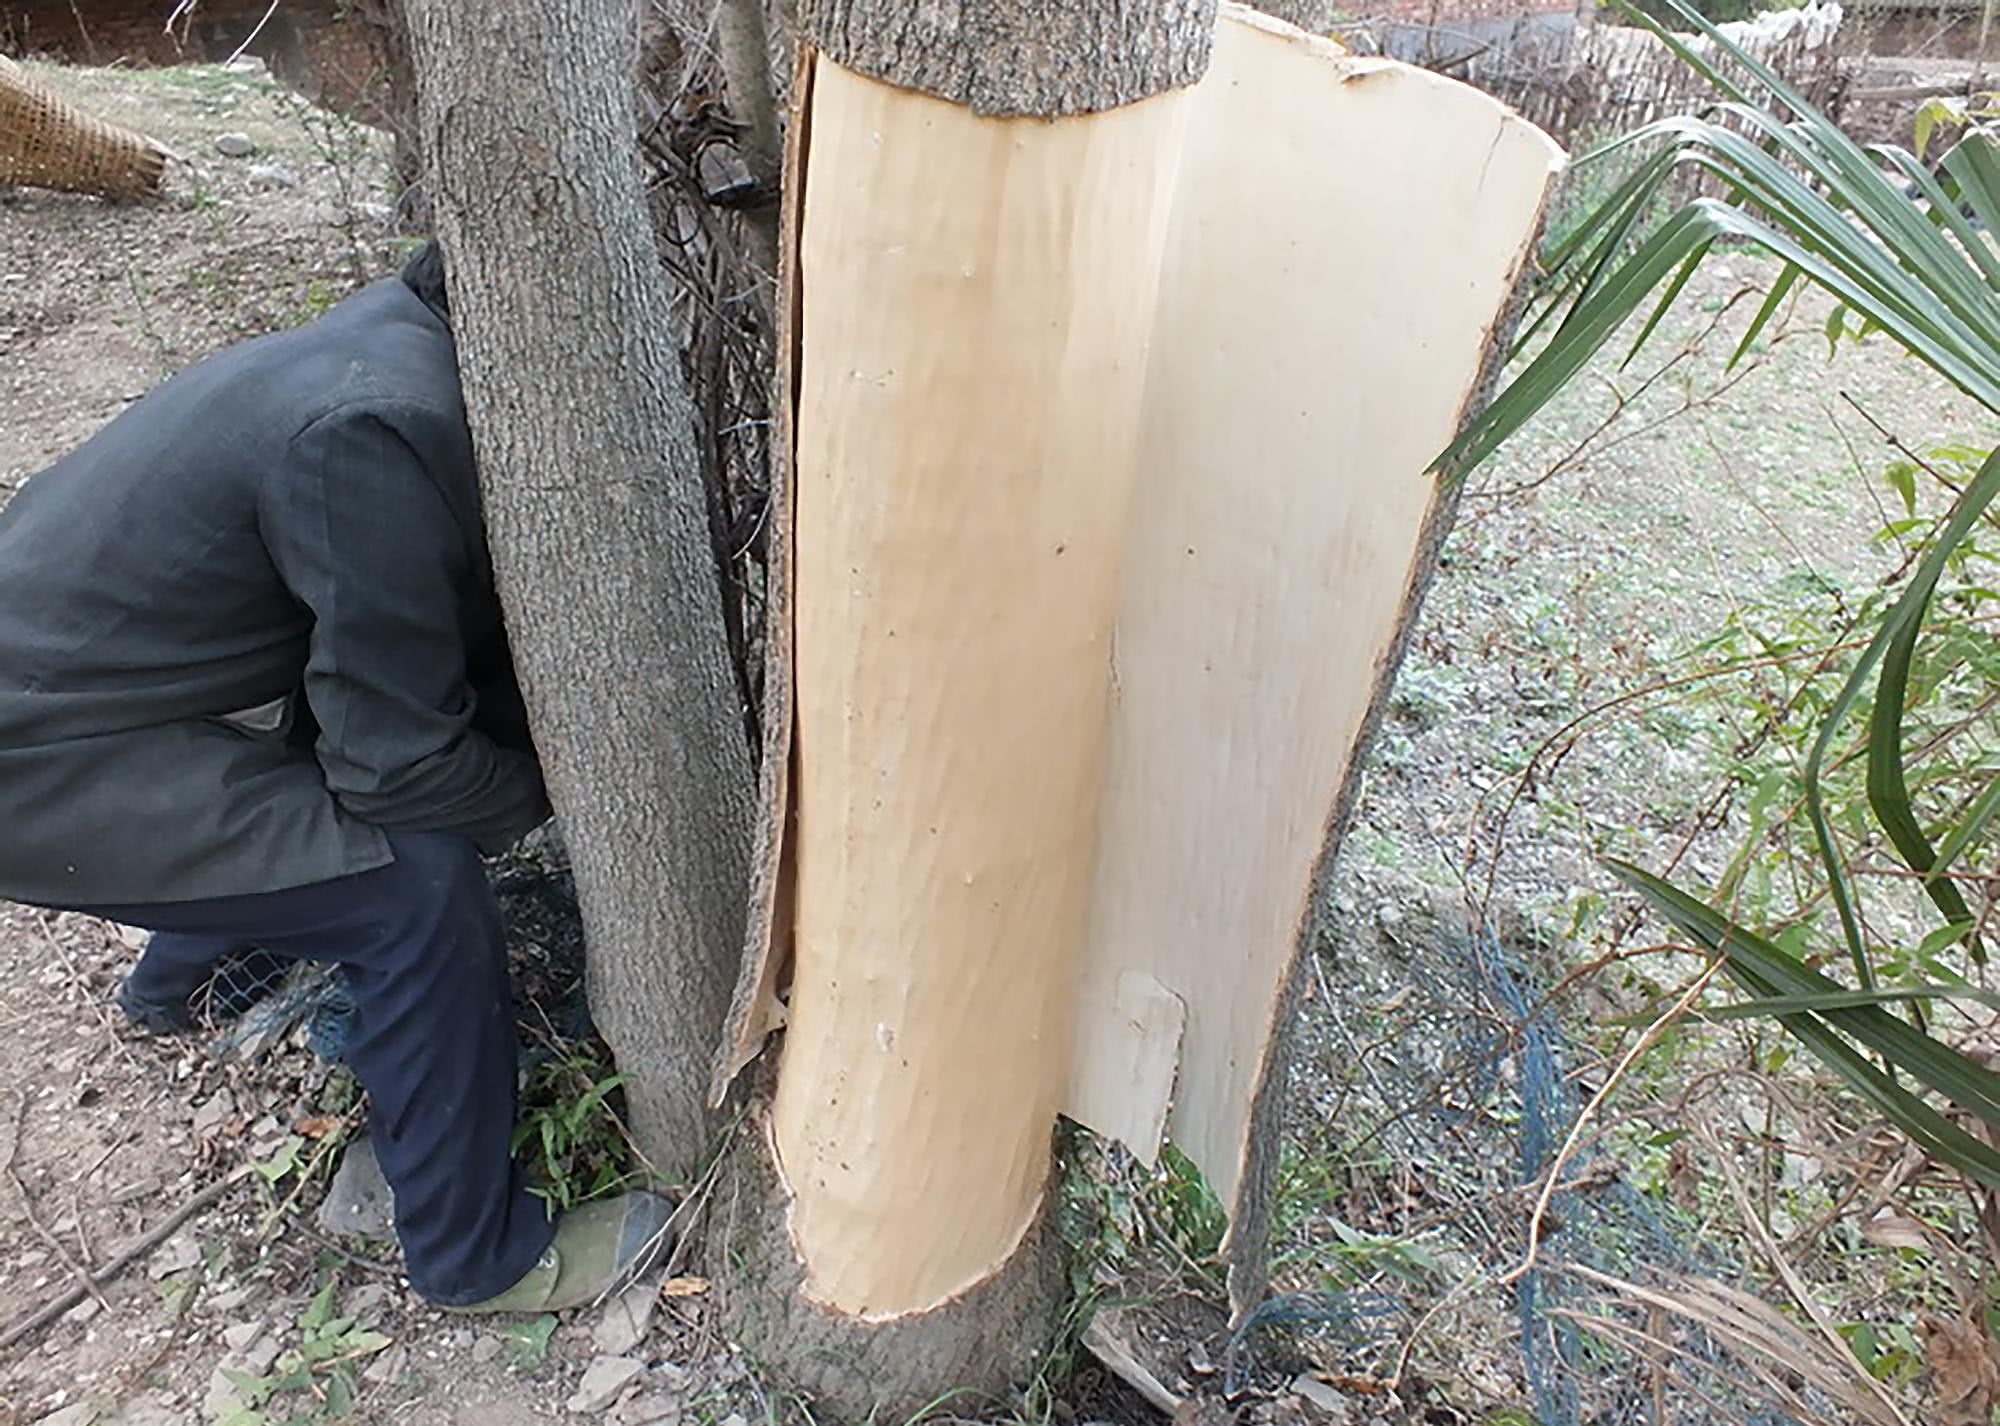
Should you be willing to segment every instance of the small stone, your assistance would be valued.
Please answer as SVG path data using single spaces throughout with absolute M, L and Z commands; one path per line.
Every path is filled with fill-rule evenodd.
M 723 1426 L 748 1426 L 747 1418 L 741 1412 L 733 1412 L 723 1421 Z
M 277 1336 L 267 1334 L 255 1339 L 253 1343 L 238 1354 L 246 1370 L 253 1374 L 262 1374 L 268 1371 L 276 1361 L 282 1350 L 282 1344 Z
M 148 1267 L 149 1276 L 156 1281 L 196 1267 L 201 1261 L 199 1245 L 193 1238 L 183 1234 L 169 1239 L 156 1253 Z
M 1347 1398 L 1329 1384 L 1311 1376 L 1301 1374 L 1290 1383 L 1290 1391 L 1312 1406 L 1322 1415 L 1337 1423 L 1347 1423 L 1351 1418 L 1351 1409 Z
M 77 1403 L 38 1419 L 35 1426 L 93 1426 L 102 1416 L 101 1409 L 88 1403 Z
M 385 1386 L 394 1383 L 404 1375 L 407 1358 L 407 1348 L 396 1344 L 375 1356 L 361 1374 L 363 1381 L 374 1385 Z
M 576 1390 L 566 1403 L 566 1409 L 572 1412 L 585 1413 L 602 1410 L 613 1402 L 623 1390 L 643 1373 L 645 1366 L 640 1359 L 620 1356 L 598 1356 L 587 1366 Z
M 363 1137 L 348 1146 L 317 1214 L 322 1231 L 343 1236 L 385 1236 L 393 1230 L 393 1200 L 370 1139 Z
M 251 167 L 247 172 L 252 183 L 265 187 L 287 189 L 297 187 L 300 181 L 299 176 L 290 169 L 278 164 L 259 164 Z
M 634 1284 L 610 1300 L 592 1330 L 592 1340 L 600 1353 L 607 1356 L 622 1356 L 632 1351 L 645 1337 L 650 1328 L 658 1300 L 656 1283 L 643 1281 Z
M 223 1290 L 207 1294 L 202 1304 L 210 1311 L 217 1314 L 227 1314 L 241 1308 L 256 1296 L 260 1290 L 256 1284 L 241 1284 Z
M 235 1107 L 232 1096 L 225 1089 L 210 1097 L 195 1108 L 191 1127 L 198 1136 L 206 1137 L 214 1133 L 234 1111 Z
M 242 1404 L 238 1389 L 227 1373 L 256 1377 L 267 1374 L 283 1350 L 277 1337 L 262 1333 L 244 1348 L 230 1352 L 218 1363 L 210 1379 L 204 1408 L 210 1418 L 226 1418 Z
M 500 1338 L 494 1335 L 481 1335 L 474 1343 L 470 1354 L 473 1360 L 482 1364 L 493 1361 L 502 1351 L 503 1344 Z
M 217 135 L 214 141 L 215 149 L 225 157 L 236 158 L 246 157 L 257 151 L 253 140 L 245 133 L 233 131 Z
M 97 1298 L 87 1298 L 64 1314 L 64 1320 L 79 1325 L 86 1324 L 96 1317 L 103 1309 L 102 1303 Z
M 158 1394 L 146 1393 L 127 1402 L 117 1410 L 115 1414 L 103 1421 L 99 1426 L 185 1426 L 187 1416 Z
M 251 1321 L 234 1324 L 224 1329 L 222 1333 L 223 1341 L 231 1352 L 241 1353 L 253 1344 L 262 1330 L 262 1322 Z
M 388 1305 L 392 1297 L 391 1289 L 379 1283 L 366 1283 L 342 1299 L 342 1307 L 345 1312 L 360 1320 Z
M 678 1426 L 685 1414 L 685 1399 L 672 1393 L 649 1392 L 631 1398 L 619 1404 L 611 1415 L 612 1426 Z

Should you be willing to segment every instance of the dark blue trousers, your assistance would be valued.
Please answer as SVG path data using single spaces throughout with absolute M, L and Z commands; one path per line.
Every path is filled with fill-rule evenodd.
M 544 1202 L 528 1193 L 509 1149 L 516 1110 L 516 1045 L 501 919 L 473 843 L 459 836 L 392 831 L 393 864 L 364 873 L 284 891 L 188 902 L 86 908 L 95 914 L 156 933 L 133 973 L 133 990 L 152 1003 L 177 1004 L 200 985 L 222 957 L 255 946 L 280 958 L 332 962 L 342 965 L 356 1009 L 345 1057 L 371 1101 L 371 1137 L 395 1200 L 397 1228 L 411 1285 L 424 1297 L 442 1305 L 468 1305 L 510 1288 L 534 1265 L 554 1233 Z

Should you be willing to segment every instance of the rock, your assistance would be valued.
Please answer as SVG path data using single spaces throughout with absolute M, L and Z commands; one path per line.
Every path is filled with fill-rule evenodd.
M 566 1410 L 582 1413 L 602 1410 L 613 1402 L 622 1391 L 642 1374 L 645 1368 L 642 1360 L 621 1356 L 598 1356 L 587 1366 L 576 1390 L 566 1403 Z
M 592 1339 L 600 1354 L 619 1357 L 630 1352 L 645 1338 L 650 1328 L 658 1300 L 656 1283 L 643 1281 L 634 1284 L 610 1300 L 592 1330 Z
M 362 1380 L 367 1383 L 382 1386 L 393 1384 L 404 1375 L 407 1359 L 407 1348 L 397 1344 L 376 1355 L 361 1373 Z
M 281 165 L 273 164 L 259 164 L 251 167 L 247 173 L 252 182 L 264 187 L 277 188 L 293 188 L 298 186 L 300 179 L 294 171 Z
M 241 1308 L 258 1295 L 260 1288 L 255 1284 L 239 1284 L 227 1289 L 207 1294 L 203 1300 L 203 1306 L 212 1313 L 225 1315 Z
M 225 1373 L 233 1372 L 254 1377 L 267 1374 L 282 1351 L 282 1345 L 275 1335 L 261 1334 L 241 1348 L 228 1352 L 217 1365 L 210 1379 L 204 1408 L 209 1418 L 226 1418 L 242 1404 L 235 1385 Z
M 38 1419 L 35 1426 L 93 1426 L 102 1416 L 101 1409 L 88 1403 L 77 1403 Z
M 226 1089 L 216 1093 L 195 1108 L 191 1126 L 198 1136 L 207 1137 L 219 1129 L 235 1109 L 233 1098 Z
M 388 1305 L 393 1297 L 391 1289 L 379 1283 L 367 1283 L 342 1298 L 342 1307 L 345 1312 L 360 1320 Z
M 112 1415 L 101 1422 L 99 1426 L 186 1426 L 188 1418 L 184 1410 L 176 1409 L 172 1402 L 155 1393 L 146 1393 L 127 1402 Z
M 1308 1375 L 1298 1375 L 1289 1386 L 1291 1391 L 1314 1408 L 1320 1415 L 1337 1423 L 1347 1423 L 1351 1418 L 1351 1409 L 1347 1398 L 1329 1384 Z
M 685 1399 L 675 1393 L 649 1392 L 631 1398 L 618 1406 L 611 1415 L 612 1426 L 678 1426 L 685 1414 Z
M 246 133 L 232 131 L 217 135 L 214 141 L 214 146 L 219 153 L 226 157 L 235 158 L 244 158 L 256 152 L 256 144 Z
M 363 1136 L 348 1146 L 316 1216 L 321 1230 L 338 1236 L 384 1236 L 393 1230 L 393 1198 L 382 1174 L 371 1140 Z
M 231 1352 L 242 1352 L 253 1344 L 262 1330 L 262 1322 L 252 1321 L 234 1324 L 224 1329 L 222 1333 L 223 1341 Z
M 498 1336 L 488 1334 L 480 1336 L 474 1343 L 470 1353 L 473 1360 L 483 1364 L 493 1360 L 502 1352 L 503 1344 Z
M 64 1320 L 79 1325 L 87 1324 L 103 1310 L 102 1304 L 97 1298 L 87 1298 L 64 1314 Z
M 169 1239 L 154 1255 L 148 1266 L 148 1275 L 156 1281 L 195 1268 L 201 1261 L 199 1245 L 192 1237 L 182 1234 Z

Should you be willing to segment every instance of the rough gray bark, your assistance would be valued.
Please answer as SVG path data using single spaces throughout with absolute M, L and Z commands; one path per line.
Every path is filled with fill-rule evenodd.
M 625 1072 L 633 1133 L 660 1173 L 685 1176 L 708 1146 L 707 1071 L 743 937 L 752 783 L 738 684 L 730 667 L 690 405 L 672 344 L 668 289 L 653 247 L 634 147 L 633 72 L 639 26 L 632 0 L 565 0 L 501 9 L 436 0 L 406 0 L 429 185 L 448 262 L 455 327 L 498 587 L 548 783 L 573 861 L 588 947 L 591 1009 Z
M 1213 40 L 1216 0 L 1148 0 L 1138 4 L 1111 0 L 989 0 L 985 3 L 939 3 L 933 0 L 799 0 L 800 29 L 827 57 L 873 78 L 956 102 L 983 114 L 1052 117 L 1106 110 L 1195 82 L 1206 71 Z
M 765 202 L 744 215 L 752 254 L 768 291 L 776 279 L 779 252 L 777 195 L 782 173 L 783 142 L 778 119 L 765 0 L 722 0 L 717 13 L 718 53 L 725 76 L 730 107 L 735 118 L 746 126 L 741 143 L 742 155 L 754 179 L 767 195 Z
M 1331 30 L 1339 11 L 1333 0 L 1248 0 L 1258 10 L 1295 25 L 1309 33 L 1323 35 Z

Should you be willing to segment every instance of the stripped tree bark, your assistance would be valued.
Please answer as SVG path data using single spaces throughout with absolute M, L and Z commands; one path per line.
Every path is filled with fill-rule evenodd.
M 564 0 L 503 12 L 437 0 L 406 0 L 428 184 L 447 255 L 456 336 L 498 587 L 552 799 L 571 855 L 586 935 L 591 1009 L 624 1072 L 632 1130 L 641 1149 L 666 1176 L 687 1176 L 708 1146 L 707 1060 L 726 1006 L 743 929 L 752 779 L 738 684 L 729 660 L 690 402 L 674 352 L 667 283 L 657 258 L 638 173 L 633 114 L 639 15 L 631 0 Z
M 909 533 L 893 510 L 828 494 L 826 475 L 908 457 L 917 485 L 942 481 L 1001 522 L 1032 519 L 1036 483 L 1074 473 L 1082 536 L 1101 549 L 1121 517 L 1143 363 L 1129 359 L 1150 304 L 1151 283 L 1125 278 L 1160 243 L 1153 187 L 1176 111 L 1139 104 L 1200 78 L 1213 40 L 1210 3 L 1029 0 L 951 8 L 897 0 L 805 0 L 800 39 L 823 57 L 814 80 L 802 65 L 792 123 L 821 122 L 793 147 L 812 158 L 789 177 L 787 235 L 796 238 L 800 195 L 819 183 L 848 197 L 815 219 L 791 268 L 854 274 L 785 293 L 790 326 L 816 329 L 838 357 L 798 375 L 799 527 L 815 529 L 815 558 L 799 560 L 798 646 L 801 725 L 830 731 L 850 707 L 849 734 L 826 734 L 852 751 L 878 738 L 902 745 L 894 812 L 856 806 L 855 759 L 840 753 L 806 760 L 797 795 L 868 860 L 922 832 L 924 770 L 965 765 L 968 710 L 993 680 L 1044 668 L 1035 640 L 1103 645 L 1111 565 L 1080 556 L 1050 586 L 1077 581 L 1058 621 L 927 675 L 938 702 L 918 713 L 893 701 L 860 709 L 840 626 L 857 581 Z M 998 1396 L 1025 1379 L 1053 1334 L 1066 1283 L 1050 1212 L 1050 1148 L 1068 1068 L 1067 1021 L 1091 859 L 1054 850 L 1041 893 L 1002 903 L 967 897 L 968 934 L 992 956 L 918 943 L 903 911 L 955 893 L 957 876 L 913 846 L 907 886 L 882 888 L 859 923 L 838 905 L 851 880 L 847 854 L 824 842 L 798 876 L 799 956 L 772 1104 L 740 1146 L 709 1250 L 726 1276 L 732 1333 L 765 1368 L 836 1420 L 903 1419 L 943 1395 Z M 1093 667 L 1047 691 L 1023 744 L 1059 785 L 1091 784 L 1101 752 L 1102 677 Z M 849 356 L 904 372 L 886 399 L 907 412 L 934 398 L 954 406 L 933 429 L 939 449 L 869 452 L 847 421 Z M 1003 861 L 1035 833 L 991 802 L 971 838 Z M 1055 340 L 1068 382 L 1037 352 L 992 350 L 987 337 L 1016 321 Z M 1019 568 L 968 569 L 967 611 L 1004 604 Z M 953 445 L 988 423 L 1063 447 L 1050 463 L 1013 440 Z M 1083 313 L 1070 293 L 1098 286 L 1122 294 Z M 813 85 L 842 87 L 832 109 L 812 98 Z M 923 312 L 934 301 L 953 306 L 963 325 Z M 1061 234 L 1053 243 L 1018 242 L 1019 230 Z M 893 272 L 868 271 L 874 253 L 892 254 Z

